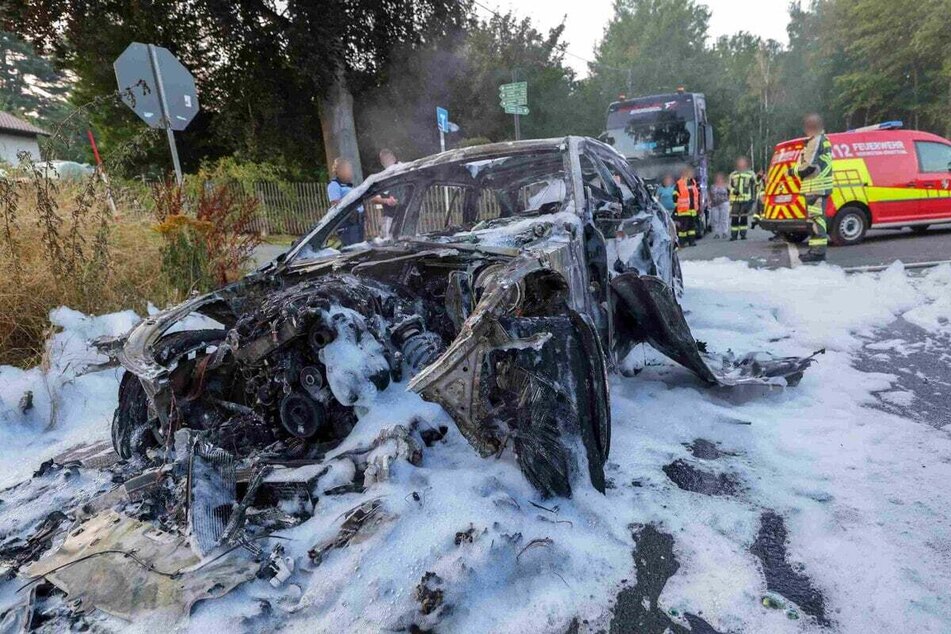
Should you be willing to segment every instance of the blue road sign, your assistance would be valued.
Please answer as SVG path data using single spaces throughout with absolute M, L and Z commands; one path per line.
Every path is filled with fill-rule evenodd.
M 450 132 L 449 119 L 448 111 L 444 108 L 436 106 L 437 128 L 443 132 L 447 133 Z

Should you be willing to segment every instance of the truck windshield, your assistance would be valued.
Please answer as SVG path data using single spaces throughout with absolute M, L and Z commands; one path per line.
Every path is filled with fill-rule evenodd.
M 673 158 L 693 155 L 695 151 L 697 126 L 692 111 L 692 104 L 672 104 L 668 102 L 659 104 L 643 104 L 623 105 L 608 114 L 607 133 L 612 138 L 614 147 L 626 157 L 632 159 Z

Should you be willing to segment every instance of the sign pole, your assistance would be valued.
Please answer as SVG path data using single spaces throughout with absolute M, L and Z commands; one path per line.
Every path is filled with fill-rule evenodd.
M 520 140 L 520 131 L 519 116 L 517 112 L 513 114 L 514 118 L 515 138 L 516 141 Z M 513 84 L 517 82 L 517 70 L 513 69 L 512 74 L 512 80 Z
M 437 123 L 437 127 L 439 131 L 440 145 L 440 152 L 446 152 L 445 139 L 445 134 L 449 129 L 449 124 L 448 111 L 444 108 L 436 106 Z M 445 210 L 448 218 L 450 203 L 449 191 L 447 187 L 443 187 L 444 193 L 444 200 Z
M 113 216 L 117 216 L 117 210 L 112 193 L 111 186 L 105 171 L 105 167 L 98 150 L 93 133 L 91 129 L 87 129 L 87 136 L 91 146 L 97 166 L 96 173 L 106 187 L 107 200 Z
M 446 152 L 445 141 L 445 132 L 441 127 L 439 132 L 440 136 L 440 146 L 441 152 Z M 444 203 L 447 215 L 450 205 L 449 192 L 448 188 L 444 187 Z
M 156 81 L 156 88 L 160 104 L 162 117 L 166 130 L 178 186 L 181 187 L 183 183 L 183 177 L 173 131 L 171 125 L 171 121 L 165 93 L 165 89 L 156 55 L 155 48 L 152 44 L 148 44 L 149 58 L 153 75 Z

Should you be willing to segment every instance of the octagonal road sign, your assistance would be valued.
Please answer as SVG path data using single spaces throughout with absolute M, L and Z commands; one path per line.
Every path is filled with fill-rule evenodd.
M 150 126 L 156 128 L 166 128 L 163 117 L 167 117 L 168 127 L 176 131 L 184 130 L 198 112 L 198 98 L 194 78 L 170 51 L 162 47 L 134 42 L 115 60 L 114 67 L 119 89 L 123 100 L 132 110 Z

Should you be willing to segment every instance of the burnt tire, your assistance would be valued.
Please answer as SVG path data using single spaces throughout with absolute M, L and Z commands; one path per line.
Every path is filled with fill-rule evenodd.
M 832 221 L 829 233 L 830 242 L 838 246 L 847 246 L 859 244 L 864 238 L 869 226 L 869 219 L 864 210 L 855 206 L 845 206 L 836 213 Z
M 128 459 L 138 455 L 144 455 L 148 449 L 158 444 L 152 431 L 148 413 L 148 401 L 145 391 L 138 378 L 130 372 L 125 372 L 120 382 L 118 404 L 114 414 L 111 431 L 113 448 L 122 459 Z

